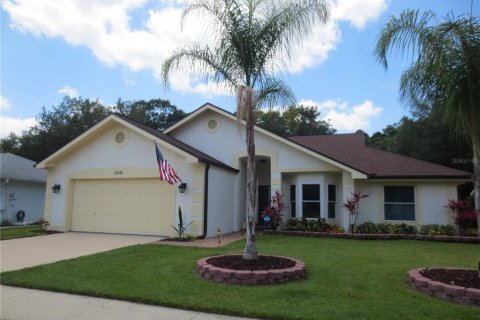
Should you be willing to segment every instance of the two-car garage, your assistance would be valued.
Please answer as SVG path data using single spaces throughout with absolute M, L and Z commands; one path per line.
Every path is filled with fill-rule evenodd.
M 102 179 L 74 180 L 71 213 L 71 231 L 96 232 L 130 234 L 153 235 L 165 236 L 172 233 L 171 225 L 174 225 L 175 209 L 175 187 L 161 181 L 157 178 L 143 179 Z

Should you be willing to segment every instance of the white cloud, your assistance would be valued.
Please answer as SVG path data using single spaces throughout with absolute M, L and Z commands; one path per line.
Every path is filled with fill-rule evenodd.
M 79 94 L 77 90 L 69 86 L 66 86 L 58 90 L 58 93 L 69 97 L 71 98 L 75 98 L 79 96 Z
M 307 106 L 316 106 L 320 112 L 320 119 L 327 121 L 336 129 L 340 131 L 354 131 L 361 129 L 365 131 L 369 129 L 371 126 L 372 119 L 377 117 L 382 113 L 383 109 L 380 107 L 374 105 L 373 102 L 367 99 L 361 104 L 350 107 L 348 103 L 339 99 L 335 99 L 322 102 L 316 102 L 312 100 L 302 100 L 297 103 Z
M 134 80 L 128 79 L 128 78 L 124 76 L 125 77 L 122 77 L 125 86 L 134 86 L 136 85 L 136 81 Z
M 11 105 L 9 99 L 1 95 L 0 96 L 0 111 L 8 111 L 11 107 Z
M 376 21 L 381 14 L 387 9 L 389 1 L 390 0 L 335 0 L 333 2 L 331 15 L 333 20 L 338 21 L 344 21 L 348 22 L 355 27 L 362 30 L 369 21 Z
M 53 1 L 49 0 L 3 0 L 3 9 L 9 13 L 12 27 L 36 35 L 63 39 L 70 44 L 88 47 L 99 60 L 109 67 L 126 66 L 133 71 L 150 68 L 158 79 L 163 61 L 176 49 L 197 42 L 204 44 L 212 44 L 212 39 L 202 26 L 206 20 L 194 15 L 189 16 L 183 30 L 180 25 L 180 20 L 183 0 L 160 0 L 161 7 L 146 8 L 148 0 L 96 1 L 74 0 Z M 346 22 L 357 28 L 361 29 L 370 21 L 377 19 L 387 6 L 389 0 L 331 0 L 331 20 L 326 26 L 318 26 L 313 32 L 312 37 L 305 42 L 294 57 L 287 71 L 298 72 L 317 65 L 326 60 L 341 40 L 340 22 Z M 194 76 L 185 73 L 171 74 L 173 90 L 189 93 L 197 93 L 207 96 L 212 95 L 225 94 L 225 90 L 220 90 L 216 85 L 200 83 Z M 142 27 L 134 29 L 131 25 L 133 10 L 148 10 L 148 16 Z
M 22 131 L 28 130 L 29 128 L 33 126 L 38 122 L 33 118 L 28 118 L 24 119 L 1 116 L 0 119 L 0 137 L 3 138 L 7 136 L 12 132 L 18 135 L 22 133 Z

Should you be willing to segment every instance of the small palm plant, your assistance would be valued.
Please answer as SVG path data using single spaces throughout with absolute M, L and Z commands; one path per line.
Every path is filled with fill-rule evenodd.
M 347 202 L 342 205 L 342 207 L 345 207 L 349 212 L 349 224 L 350 232 L 353 233 L 355 232 L 355 227 L 357 220 L 357 219 L 359 212 L 359 206 L 360 200 L 369 196 L 370 195 L 363 194 L 360 192 L 356 192 L 352 193 L 353 197 L 349 199 L 347 197 Z
M 184 238 L 186 229 L 193 223 L 192 221 L 186 224 L 185 224 L 183 220 L 183 216 L 182 212 L 181 207 L 179 207 L 178 214 L 178 222 L 177 227 L 173 226 L 170 226 L 177 232 L 179 240 Z

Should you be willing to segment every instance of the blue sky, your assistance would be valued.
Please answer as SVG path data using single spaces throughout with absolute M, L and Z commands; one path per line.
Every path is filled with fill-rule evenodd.
M 161 98 L 168 100 L 188 113 L 208 101 L 234 112 L 235 98 L 222 95 L 222 91 L 184 73 L 173 74 L 169 91 L 164 89 L 158 76 L 162 60 L 176 48 L 198 41 L 212 44 L 198 17 L 190 17 L 182 32 L 179 26 L 179 18 L 183 1 L 173 0 L 117 0 L 99 1 L 73 0 L 3 0 L 1 15 L 1 136 L 28 128 L 43 106 L 48 107 L 59 104 L 64 95 L 98 98 L 107 105 L 114 104 L 117 99 L 130 100 Z M 291 87 L 299 103 L 318 106 L 322 119 L 328 120 L 341 132 L 351 132 L 361 128 L 370 134 L 400 120 L 403 115 L 409 115 L 408 107 L 401 104 L 398 98 L 398 82 L 402 69 L 408 65 L 408 59 L 392 58 L 388 72 L 374 60 L 373 52 L 376 36 L 390 15 L 397 15 L 404 9 L 433 10 L 440 18 L 450 12 L 459 15 L 471 12 L 471 0 L 332 0 L 332 17 L 328 25 L 318 28 L 297 54 L 289 68 L 282 73 L 283 78 Z M 478 15 L 480 11 L 480 0 L 473 0 L 473 13 Z

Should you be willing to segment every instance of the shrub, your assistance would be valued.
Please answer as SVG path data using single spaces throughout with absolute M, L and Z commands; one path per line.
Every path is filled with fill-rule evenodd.
M 370 221 L 361 224 L 356 227 L 357 233 L 374 234 L 417 234 L 417 226 L 404 223 L 394 224 L 386 223 L 382 223 L 376 224 Z
M 369 197 L 369 195 L 363 194 L 363 196 L 361 192 L 353 192 L 352 194 L 353 198 L 347 198 L 347 202 L 341 205 L 344 207 L 348 210 L 349 214 L 349 228 L 351 233 L 355 233 L 356 222 L 359 214 L 359 206 L 361 199 L 368 197 Z
M 179 206 L 178 215 L 178 223 L 177 227 L 173 226 L 170 226 L 177 232 L 179 240 L 184 238 L 184 235 L 187 229 L 193 222 L 194 221 L 192 221 L 188 223 L 184 223 L 183 218 L 183 216 L 181 208 Z
M 449 208 L 454 212 L 454 221 L 458 228 L 460 234 L 464 234 L 467 228 L 477 228 L 477 218 L 475 210 L 470 202 L 466 200 L 449 200 L 447 205 L 443 206 Z
M 376 224 L 370 221 L 367 221 L 367 222 L 360 224 L 356 227 L 358 233 L 367 234 L 374 234 L 379 233 L 378 230 L 378 228 Z
M 270 205 L 264 209 L 265 215 L 269 216 L 269 224 L 272 230 L 276 230 L 278 226 L 282 223 L 282 219 L 283 215 L 282 212 L 286 210 L 286 206 L 283 200 L 284 195 L 283 197 L 279 191 L 275 191 L 275 195 L 271 198 Z
M 0 222 L 0 226 L 4 227 L 5 226 L 11 226 L 14 224 L 7 218 L 5 219 L 4 219 Z
M 325 221 L 325 219 L 306 219 L 304 218 L 300 219 L 294 218 L 289 218 L 284 226 L 285 230 L 292 231 L 303 231 L 326 232 L 331 232 L 335 233 L 344 232 L 344 229 L 334 224 L 331 224 Z
M 420 234 L 425 235 L 445 235 L 452 236 L 456 234 L 455 226 L 449 225 L 429 224 L 427 225 L 422 225 L 420 229 Z

